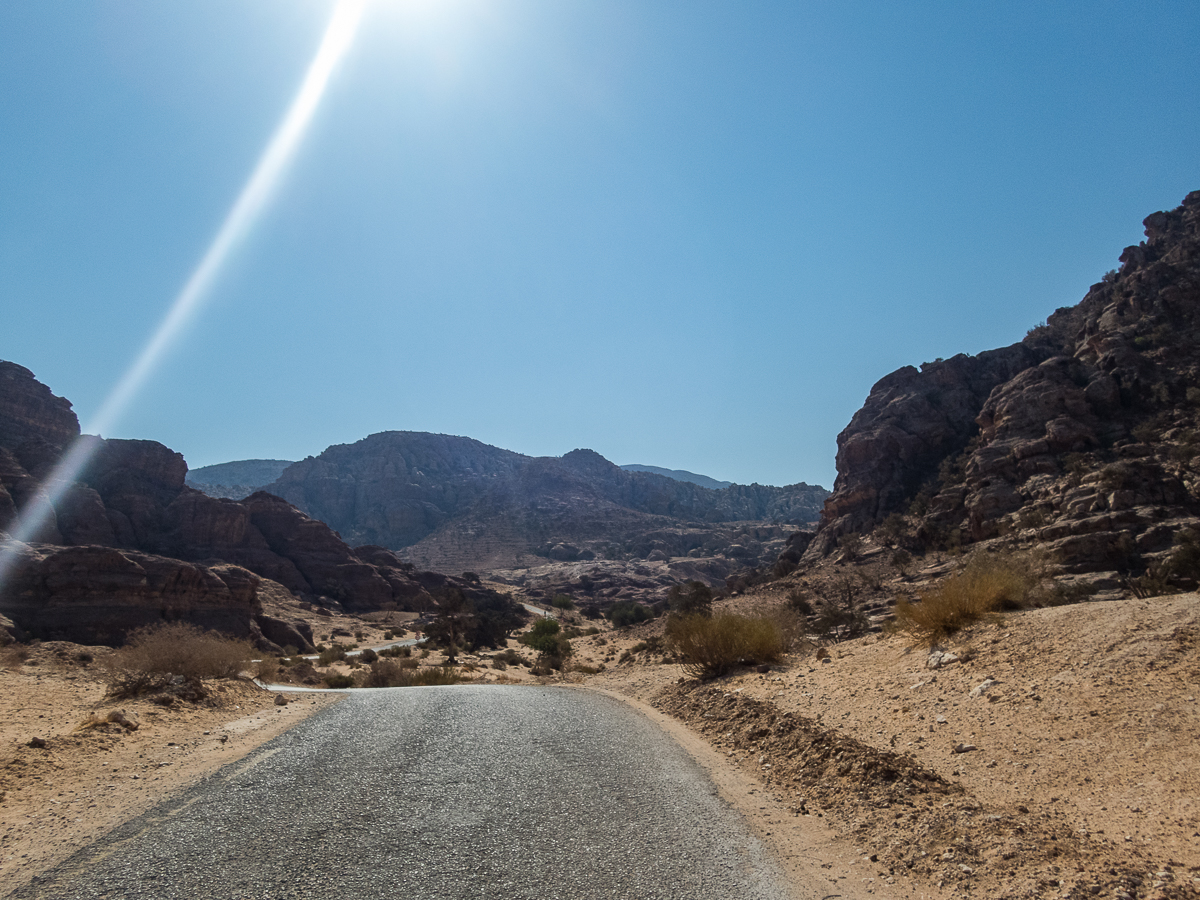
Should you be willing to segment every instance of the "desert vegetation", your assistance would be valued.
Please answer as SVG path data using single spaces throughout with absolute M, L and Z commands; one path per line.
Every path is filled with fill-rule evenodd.
M 130 633 L 124 646 L 102 658 L 102 665 L 108 677 L 110 697 L 115 699 L 151 695 L 161 698 L 164 705 L 168 705 L 176 699 L 202 699 L 206 693 L 202 684 L 203 679 L 235 679 L 248 668 L 252 650 L 248 642 L 179 622 L 175 622 L 141 628 Z
M 979 552 L 971 556 L 961 570 L 950 574 L 931 588 L 921 593 L 917 601 L 901 601 L 896 605 L 895 620 L 898 629 L 931 644 L 951 635 L 989 615 L 1005 610 L 1014 610 L 1037 605 L 1049 605 L 1053 594 L 1039 590 L 1045 582 L 1044 564 L 1032 554 L 991 554 Z
M 797 622 L 789 616 L 760 614 L 746 615 L 725 612 L 713 614 L 693 612 L 669 617 L 665 633 L 669 649 L 678 659 L 685 672 L 693 677 L 705 679 L 724 675 L 739 665 L 778 663 L 791 648 L 800 630 Z

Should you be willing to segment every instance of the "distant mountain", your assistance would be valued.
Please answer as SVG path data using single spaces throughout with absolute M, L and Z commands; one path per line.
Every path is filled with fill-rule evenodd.
M 185 484 L 213 497 L 241 500 L 268 484 L 275 482 L 292 461 L 267 459 L 254 459 L 229 462 L 202 467 L 188 471 Z
M 729 546 L 753 557 L 753 544 L 782 538 L 786 526 L 816 522 L 827 490 L 802 483 L 785 487 L 732 485 L 719 491 L 649 472 L 626 471 L 591 450 L 576 450 L 561 457 L 529 457 L 463 437 L 413 432 L 383 432 L 349 445 L 337 445 L 288 467 L 276 482 L 264 488 L 331 526 L 352 543 L 386 546 L 420 565 L 434 564 L 448 570 L 481 570 L 537 564 L 540 559 L 647 558 L 656 551 L 667 557 L 685 556 L 695 550 L 716 553 Z M 761 537 L 749 536 L 729 523 L 759 523 L 765 527 Z
M 281 473 L 294 461 L 267 459 L 252 459 L 229 462 L 191 469 L 187 475 L 187 482 L 194 485 L 205 484 L 244 484 L 262 486 L 277 480 Z
M 660 475 L 678 481 L 695 484 L 713 490 L 720 490 L 730 487 L 734 482 L 721 481 L 702 475 L 683 470 L 672 470 L 660 467 L 634 464 L 620 466 L 624 471 L 642 472 Z

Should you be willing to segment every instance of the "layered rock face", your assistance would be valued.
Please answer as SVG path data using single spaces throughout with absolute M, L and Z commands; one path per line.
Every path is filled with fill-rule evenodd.
M 187 466 L 182 456 L 157 442 L 81 437 L 70 403 L 54 395 L 24 368 L 0 362 L 0 504 L 0 530 L 9 527 L 21 509 L 41 495 L 42 482 L 74 439 L 93 442 L 91 463 L 54 505 L 54 514 L 33 544 L 8 543 L 20 556 L 12 577 L 0 590 L 0 611 L 24 634 L 89 642 L 118 642 L 129 629 L 165 620 L 182 620 L 255 639 L 264 649 L 287 643 L 305 650 L 312 643 L 298 626 L 263 616 L 258 596 L 264 589 L 285 591 L 317 603 L 338 604 L 350 610 L 427 609 L 435 602 L 433 594 L 454 584 L 470 598 L 491 593 L 465 580 L 419 572 L 382 547 L 365 547 L 355 552 L 324 523 L 314 520 L 280 498 L 259 492 L 240 502 L 210 497 L 185 485 Z
M 754 485 L 713 490 L 651 473 L 624 470 L 590 450 L 575 450 L 560 458 L 530 458 L 467 438 L 411 432 L 389 432 L 371 436 L 352 445 L 338 445 L 291 466 L 267 489 L 328 524 L 350 539 L 390 547 L 422 565 L 444 568 L 494 569 L 554 559 L 573 560 L 613 554 L 635 556 L 681 548 L 680 556 L 707 544 L 714 550 L 736 544 L 736 535 L 724 524 L 744 521 L 792 523 L 813 522 L 827 491 L 804 483 L 783 488 Z M 663 541 L 662 535 L 674 529 L 679 533 Z
M 0 360 L 0 446 L 15 448 L 33 441 L 43 441 L 60 447 L 80 434 L 78 420 L 68 400 L 54 395 L 48 387 L 37 381 L 32 372 L 14 363 Z
M 818 536 L 809 553 L 828 553 L 842 534 L 871 530 L 891 514 L 903 515 L 919 541 L 929 545 L 1017 537 L 1049 547 L 1066 572 L 1135 569 L 1169 548 L 1178 529 L 1195 523 L 1200 504 L 1197 452 L 1200 448 L 1200 192 L 1194 192 L 1175 211 L 1154 213 L 1145 220 L 1146 241 L 1121 253 L 1121 268 L 1092 287 L 1078 306 L 1060 309 L 1019 343 L 1003 349 L 898 370 L 874 385 L 864 406 L 838 438 L 837 481 L 823 511 Z
M 259 579 L 246 570 L 230 565 L 204 566 L 138 552 L 98 546 L 63 547 L 50 545 L 26 545 L 19 548 L 20 557 L 6 591 L 5 613 L 27 633 L 46 639 L 62 639 L 91 644 L 119 644 L 132 629 L 164 620 L 182 620 L 244 638 L 257 637 L 255 617 L 262 613 L 256 595 Z

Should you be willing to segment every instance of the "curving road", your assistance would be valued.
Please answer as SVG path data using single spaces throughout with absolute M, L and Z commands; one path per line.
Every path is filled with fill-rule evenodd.
M 357 691 L 190 790 L 126 825 L 12 896 L 16 898 L 221 898 L 333 898 L 339 900 L 419 897 L 423 900 L 546 900 L 566 898 L 729 900 L 791 897 L 782 875 L 692 759 L 647 719 L 615 700 L 573 689 L 499 686 L 456 686 Z

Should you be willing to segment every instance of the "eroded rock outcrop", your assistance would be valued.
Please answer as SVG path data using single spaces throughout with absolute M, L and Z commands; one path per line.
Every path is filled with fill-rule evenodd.
M 260 491 L 242 502 L 214 498 L 186 486 L 187 465 L 181 455 L 156 442 L 81 436 L 69 403 L 53 394 L 22 367 L 0 362 L 0 514 L 0 528 L 6 528 L 27 505 L 44 496 L 42 484 L 74 440 L 91 443 L 91 463 L 55 502 L 52 516 L 30 544 L 7 543 L 20 556 L 12 577 L 1 587 L 0 607 L 16 632 L 90 642 L 117 642 L 132 628 L 167 619 L 180 619 L 253 639 L 263 649 L 311 648 L 311 637 L 294 624 L 264 616 L 257 598 L 261 590 L 282 590 L 314 602 L 358 611 L 385 608 L 426 610 L 436 603 L 436 594 L 456 586 L 471 598 L 490 593 L 467 580 L 421 572 L 380 547 L 364 547 L 362 557 L 326 525 L 277 497 Z
M 971 357 L 964 356 L 897 371 L 875 384 L 864 406 L 838 438 L 838 478 L 823 511 L 819 532 L 808 553 L 828 554 L 844 533 L 869 531 L 890 515 L 902 518 L 910 540 L 925 547 L 1002 539 L 1039 543 L 1066 572 L 1139 571 L 1170 548 L 1175 533 L 1200 521 L 1200 236 L 1200 192 L 1192 192 L 1178 209 L 1153 214 L 1145 220 L 1146 241 L 1121 253 L 1121 267 L 1093 286 L 1077 306 L 1058 310 L 1017 345 Z
M 5 612 L 26 634 L 48 640 L 66 640 L 91 644 L 120 644 L 129 631 L 155 622 L 182 620 L 244 638 L 251 638 L 254 615 L 261 612 L 256 601 L 257 576 L 238 567 L 225 565 L 205 566 L 128 550 L 95 546 L 66 547 L 47 545 L 19 545 L 18 559 L 5 592 Z

